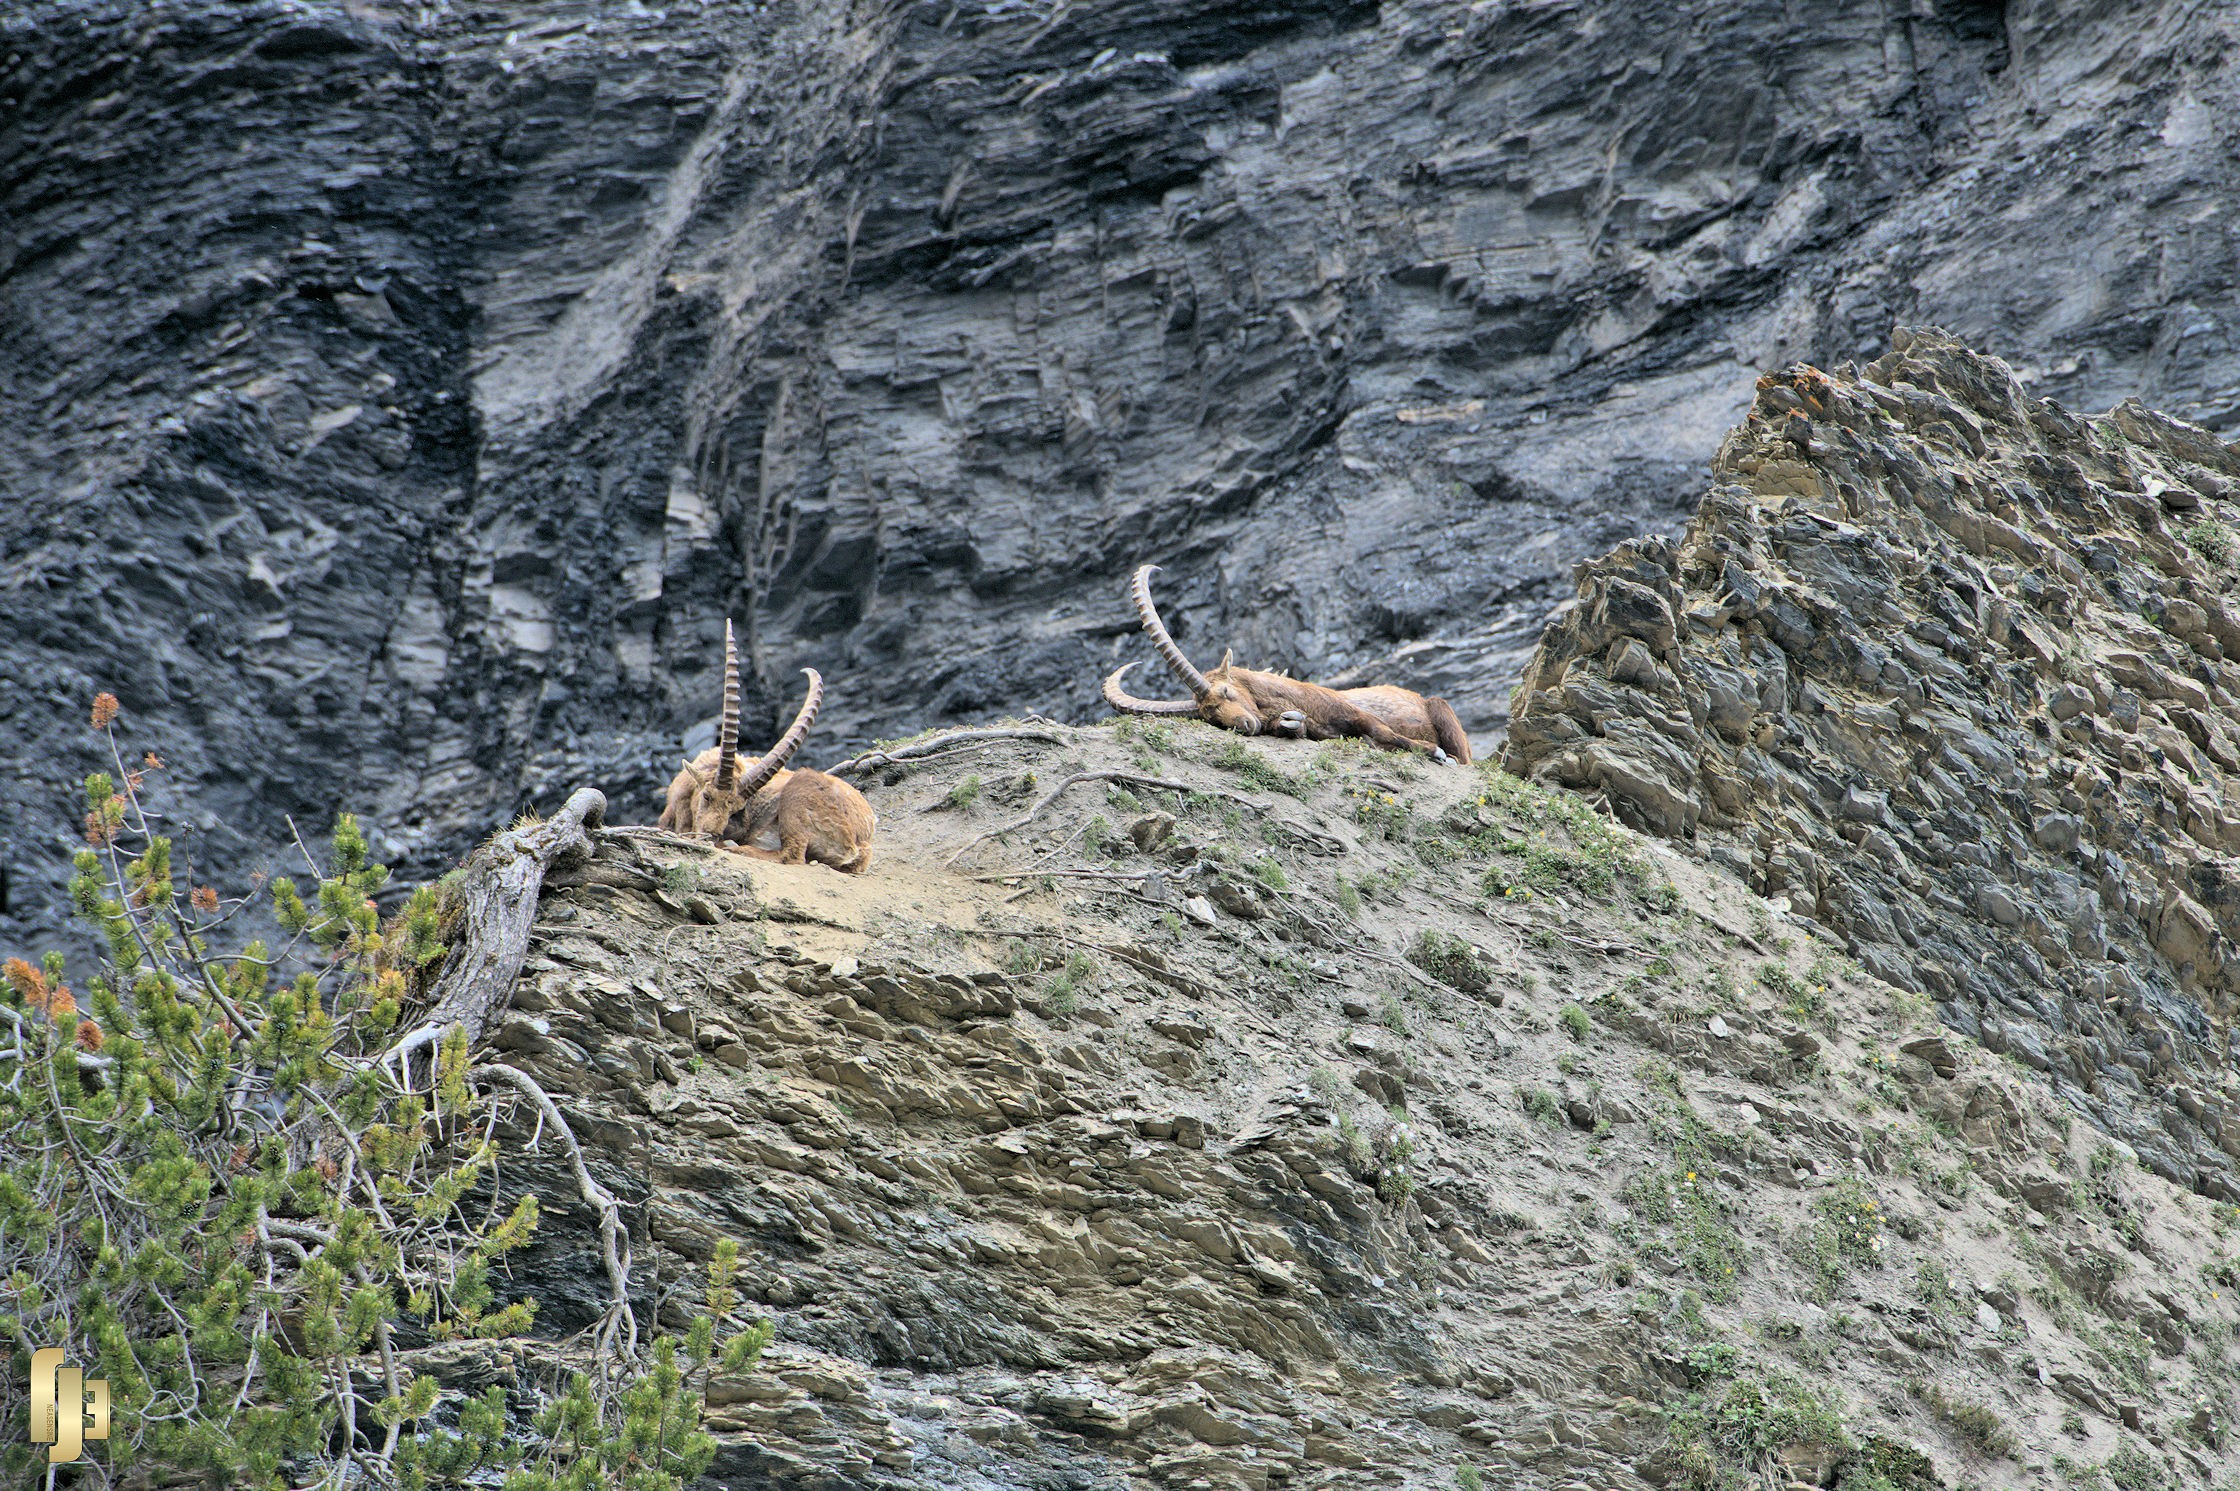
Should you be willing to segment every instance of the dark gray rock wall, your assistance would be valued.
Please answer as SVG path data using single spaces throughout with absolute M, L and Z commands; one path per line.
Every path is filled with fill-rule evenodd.
M 104 686 L 193 792 L 196 861 L 231 876 L 346 802 L 370 813 L 384 852 L 416 873 L 439 867 L 496 817 L 587 779 L 649 815 L 682 737 L 711 712 L 722 618 L 739 617 L 754 643 L 753 712 L 767 729 L 807 664 L 833 684 L 816 752 L 946 721 L 1023 709 L 1089 716 L 1098 672 L 1139 649 L 1118 581 L 1141 558 L 1166 562 L 1170 619 L 1191 648 L 1345 680 L 1387 679 L 1446 693 L 1476 731 L 1502 728 L 1508 691 L 1571 562 L 1630 534 L 1674 529 L 1757 367 L 1875 352 L 1893 318 L 1938 320 L 2011 357 L 2031 388 L 2095 408 L 2128 393 L 2207 424 L 2240 422 L 2231 229 L 2234 20 L 2221 8 L 2062 0 L 1702 6 L 1168 0 L 1049 4 L 84 3 L 16 2 L 0 22 L 0 857 L 11 879 L 0 931 L 46 924 L 76 776 L 96 763 L 80 710 Z

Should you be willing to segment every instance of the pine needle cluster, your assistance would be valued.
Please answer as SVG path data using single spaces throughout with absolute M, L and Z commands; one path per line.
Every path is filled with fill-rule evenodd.
M 163 764 L 151 754 L 129 771 L 115 737 L 119 701 L 103 693 L 90 717 L 117 769 L 88 776 L 70 896 L 104 948 L 79 1004 L 59 953 L 0 961 L 0 1334 L 12 1358 L 0 1414 L 20 1425 L 31 1352 L 54 1345 L 111 1391 L 112 1435 L 89 1449 L 112 1484 L 210 1483 L 253 1487 L 502 1485 L 508 1491 L 673 1491 L 705 1469 L 716 1447 L 699 1422 L 708 1375 L 751 1370 L 771 1327 L 737 1325 L 736 1246 L 718 1252 L 706 1303 L 688 1335 L 591 1355 L 567 1383 L 459 1396 L 410 1366 L 418 1348 L 439 1342 L 521 1336 L 535 1327 L 531 1301 L 500 1298 L 507 1258 L 536 1232 L 535 1195 L 501 1193 L 497 1134 L 518 1092 L 477 1083 L 462 1033 L 441 1046 L 430 1091 L 407 1091 L 380 1058 L 407 1005 L 448 954 L 436 887 L 417 888 L 385 929 L 375 899 L 389 879 L 352 816 L 338 817 L 322 862 L 305 849 L 306 879 L 273 878 L 253 901 L 200 885 L 183 894 L 147 781 Z M 0 1475 L 23 1485 L 46 1471 L 43 1445 L 0 1445 Z M 268 907 L 281 944 L 228 935 L 252 904 Z

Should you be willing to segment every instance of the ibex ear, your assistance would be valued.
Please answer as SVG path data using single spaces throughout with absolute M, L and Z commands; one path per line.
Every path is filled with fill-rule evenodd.
M 697 769 L 691 760 L 687 759 L 682 762 L 683 769 L 692 779 L 696 786 L 706 787 L 706 779 Z
M 1225 649 L 1224 655 L 1217 671 L 1227 672 L 1233 668 L 1233 649 Z

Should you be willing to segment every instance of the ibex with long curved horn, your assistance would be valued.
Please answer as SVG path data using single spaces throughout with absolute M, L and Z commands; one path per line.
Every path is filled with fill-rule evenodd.
M 657 821 L 661 828 L 721 839 L 752 794 L 768 783 L 769 775 L 784 767 L 784 758 L 775 751 L 763 759 L 770 768 L 741 791 L 737 751 L 740 717 L 740 689 L 737 655 L 732 623 L 726 620 L 723 701 L 718 744 L 701 753 L 696 759 L 686 761 L 669 786 L 664 808 Z
M 1444 700 L 1389 685 L 1338 690 L 1284 676 L 1236 667 L 1230 651 L 1210 674 L 1194 668 L 1162 623 L 1150 596 L 1149 579 L 1159 566 L 1147 564 L 1135 571 L 1130 593 L 1144 629 L 1175 674 L 1192 692 L 1191 700 L 1157 701 L 1136 698 L 1125 690 L 1122 680 L 1135 663 L 1125 664 L 1104 680 L 1103 695 L 1112 708 L 1128 714 L 1194 715 L 1212 724 L 1248 735 L 1266 733 L 1321 740 L 1343 737 L 1363 737 L 1386 749 L 1415 751 L 1441 761 L 1471 762 L 1468 739 L 1451 707 Z
M 808 693 L 792 724 L 769 752 L 742 767 L 737 754 L 740 691 L 737 656 L 731 625 L 727 620 L 723 711 L 718 744 L 687 763 L 670 785 L 660 827 L 715 838 L 726 850 L 783 863 L 819 862 L 849 873 L 860 873 L 868 867 L 877 817 L 855 787 L 821 772 L 785 768 L 803 743 L 821 704 L 824 684 L 815 669 L 806 669 Z M 755 841 L 774 832 L 779 843 L 776 849 L 757 848 Z

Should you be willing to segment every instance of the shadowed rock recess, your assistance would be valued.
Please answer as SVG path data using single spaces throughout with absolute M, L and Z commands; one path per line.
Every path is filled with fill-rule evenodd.
M 0 927 L 48 932 L 87 742 L 62 715 L 109 687 L 203 805 L 187 848 L 214 875 L 250 871 L 347 802 L 394 863 L 433 874 L 516 808 L 596 780 L 618 804 L 655 801 L 685 737 L 712 712 L 724 616 L 753 638 L 749 717 L 772 729 L 801 665 L 834 683 L 815 751 L 1009 710 L 1092 718 L 1095 678 L 1138 642 L 1121 592 L 1133 563 L 1164 561 L 1166 612 L 1192 650 L 1342 682 L 1389 681 L 1449 697 L 1470 729 L 1489 734 L 1572 561 L 1683 520 L 1699 473 L 1762 367 L 1876 354 L 1893 319 L 1937 321 L 2011 357 L 2037 390 L 2100 408 L 2130 393 L 2206 424 L 2240 417 L 2231 7 L 2166 0 L 1454 4 L 1447 0 L 890 0 L 648 5 L 539 0 L 0 0 L 0 773 Z
M 1581 568 L 1577 598 L 1558 610 L 1526 674 L 1504 761 L 1517 774 L 1602 792 L 1626 821 L 1681 842 L 1839 937 L 1865 966 L 1896 985 L 1934 995 L 1945 1023 L 2047 1075 L 2057 1094 L 2129 1143 L 2157 1173 L 2226 1201 L 2240 1201 L 2240 1083 L 2233 1015 L 2240 968 L 2240 616 L 2232 600 L 2240 536 L 2240 450 L 2129 400 L 2093 419 L 2028 395 L 2007 366 L 1937 333 L 1899 331 L 1888 356 L 1832 377 L 1803 365 L 1760 379 L 1752 413 L 1719 450 L 1711 490 L 1679 542 L 1636 540 Z

